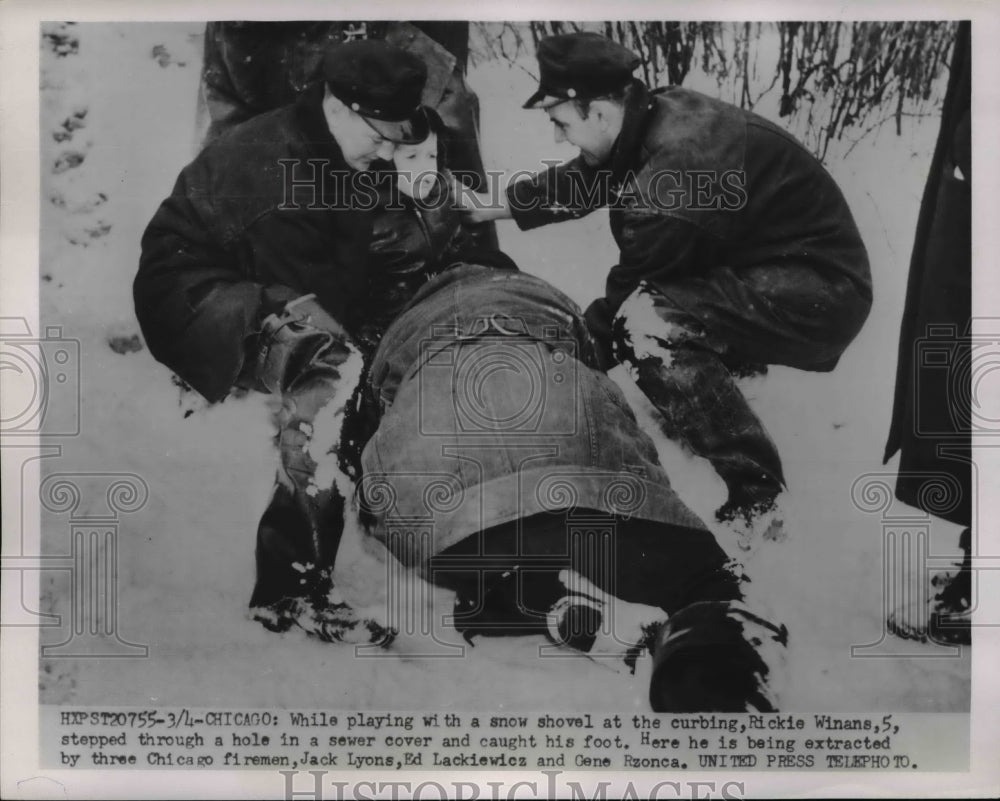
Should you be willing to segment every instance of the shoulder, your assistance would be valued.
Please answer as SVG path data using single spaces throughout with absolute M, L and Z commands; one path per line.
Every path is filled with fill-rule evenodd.
M 785 164 L 787 168 L 800 170 L 807 173 L 826 173 L 825 169 L 813 153 L 789 131 L 780 125 L 753 113 L 748 113 L 748 152 L 751 156 L 751 160 L 758 171 L 773 169 L 777 163 Z
M 221 228 L 230 234 L 281 204 L 289 171 L 296 178 L 308 177 L 310 151 L 304 134 L 296 119 L 295 107 L 289 106 L 259 116 L 235 127 L 208 145 L 183 171 L 175 193 L 180 191 L 201 211 L 204 218 L 218 222 Z
M 305 135 L 298 123 L 295 106 L 288 106 L 255 117 L 233 128 L 205 147 L 188 168 L 192 172 L 201 173 L 211 178 L 213 185 L 221 189 L 233 184 L 265 184 L 279 172 L 281 160 L 308 156 Z
M 745 112 L 735 106 L 690 90 L 677 87 L 651 91 L 648 96 L 645 125 L 639 157 L 634 174 L 626 177 L 624 197 L 626 218 L 633 227 L 657 226 L 660 218 L 681 219 L 717 236 L 724 236 L 733 223 L 731 211 L 741 207 L 739 192 L 744 183 L 747 148 L 747 118 Z
M 696 169 L 742 169 L 747 132 L 747 114 L 736 106 L 682 87 L 669 87 L 652 91 L 649 96 L 649 121 L 643 143 L 647 163 L 659 168 Z

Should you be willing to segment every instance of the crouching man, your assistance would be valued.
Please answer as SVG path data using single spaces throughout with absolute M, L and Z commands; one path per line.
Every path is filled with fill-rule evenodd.
M 350 428 L 351 400 L 363 374 L 364 360 L 355 340 L 366 318 L 370 258 L 380 188 L 396 174 L 374 166 L 391 160 L 398 145 L 425 141 L 430 123 L 420 104 L 428 70 L 419 58 L 381 41 L 334 42 L 323 54 L 322 81 L 291 104 L 251 119 L 212 142 L 182 171 L 170 196 L 162 203 L 145 232 L 134 290 L 136 313 L 151 353 L 211 402 L 222 401 L 234 386 L 272 393 L 282 400 L 277 423 L 281 461 L 274 493 L 258 529 L 257 582 L 251 603 L 256 617 L 278 631 L 297 625 L 323 638 L 385 639 L 387 631 L 352 620 L 348 609 L 330 601 L 330 567 L 341 537 L 345 500 L 353 494 L 349 459 L 339 459 L 341 433 Z
M 552 122 L 555 140 L 579 147 L 579 157 L 511 185 L 499 204 L 467 194 L 461 200 L 472 222 L 510 218 L 523 230 L 580 217 L 608 206 L 610 228 L 621 255 L 607 275 L 605 295 L 589 306 L 586 316 L 610 363 L 622 363 L 660 414 L 666 434 L 710 462 L 728 488 L 728 498 L 715 515 L 745 545 L 782 534 L 784 474 L 776 446 L 732 377 L 773 363 L 811 371 L 831 371 L 868 316 L 872 298 L 870 270 L 865 248 L 843 195 L 823 166 L 784 130 L 754 114 L 681 87 L 651 89 L 631 75 L 641 62 L 633 52 L 595 33 L 575 33 L 545 38 L 538 46 L 540 86 L 523 107 L 544 110 Z
M 742 581 L 711 533 L 674 493 L 651 440 L 640 428 L 620 389 L 600 370 L 584 318 L 574 303 L 544 281 L 519 272 L 500 253 L 491 264 L 458 264 L 427 282 L 386 331 L 372 363 L 370 385 L 383 415 L 361 458 L 360 511 L 365 528 L 405 565 L 456 592 L 456 626 L 466 635 L 547 633 L 557 643 L 589 653 L 615 645 L 627 659 L 649 646 L 655 662 L 649 702 L 656 711 L 767 711 L 777 708 L 770 677 L 786 646 L 787 631 L 752 612 L 743 604 Z

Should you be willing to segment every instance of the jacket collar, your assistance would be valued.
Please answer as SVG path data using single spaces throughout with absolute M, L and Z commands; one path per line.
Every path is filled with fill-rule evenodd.
M 622 128 L 611 154 L 610 167 L 614 183 L 623 183 L 630 168 L 634 166 L 640 151 L 640 146 L 644 139 L 653 108 L 652 100 L 647 86 L 640 80 L 634 79 L 626 92 L 625 109 Z

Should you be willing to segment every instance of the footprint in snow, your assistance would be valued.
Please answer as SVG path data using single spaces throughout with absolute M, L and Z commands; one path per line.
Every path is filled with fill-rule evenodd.
M 59 174 L 71 169 L 78 167 L 85 159 L 85 154 L 78 151 L 67 151 L 58 157 L 52 168 L 52 174 Z

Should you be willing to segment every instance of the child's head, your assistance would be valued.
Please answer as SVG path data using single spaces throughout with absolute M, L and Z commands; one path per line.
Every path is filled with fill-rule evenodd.
M 427 137 L 419 144 L 401 144 L 397 146 L 393 158 L 397 173 L 398 188 L 404 194 L 419 201 L 427 198 L 441 179 L 440 172 L 444 165 L 441 155 L 443 124 L 436 112 L 428 108 L 425 112 L 429 124 Z
M 419 201 L 427 198 L 438 180 L 438 136 L 432 131 L 423 142 L 414 145 L 404 144 L 398 145 L 394 157 L 394 162 L 396 167 L 398 188 L 404 194 Z

